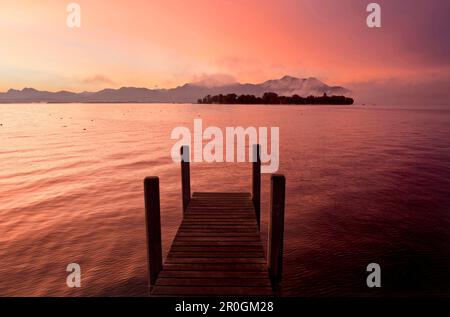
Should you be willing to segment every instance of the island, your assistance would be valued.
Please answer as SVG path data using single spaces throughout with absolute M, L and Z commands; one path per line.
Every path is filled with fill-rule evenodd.
M 298 105 L 351 105 L 355 102 L 353 99 L 345 96 L 334 96 L 336 95 L 329 96 L 325 93 L 321 96 L 314 96 L 302 97 L 298 95 L 288 96 L 279 96 L 278 94 L 271 92 L 266 92 L 261 98 L 254 95 L 247 95 L 227 94 L 225 95 L 221 94 L 212 96 L 208 95 L 202 99 L 198 99 L 198 104 L 275 104 Z

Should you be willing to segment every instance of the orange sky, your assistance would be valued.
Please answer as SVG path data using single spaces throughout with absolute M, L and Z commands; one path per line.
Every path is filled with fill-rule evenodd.
M 55 0 L 1 0 L 0 17 L 0 92 L 12 88 L 34 87 L 38 89 L 57 90 L 64 89 L 78 91 L 127 86 L 172 87 L 212 74 L 227 74 L 242 82 L 259 82 L 288 74 L 302 77 L 315 76 L 330 84 L 349 85 L 356 83 L 395 79 L 401 82 L 421 80 L 425 77 L 447 79 L 450 73 L 447 12 L 449 2 L 436 0 L 433 7 L 426 1 L 378 1 L 382 6 L 382 29 L 369 29 L 365 23 L 367 15 L 365 8 L 370 1 L 356 0 L 282 0 L 278 1 L 258 0 L 130 0 L 126 1 L 78 0 L 82 10 L 82 28 L 70 30 L 66 25 L 66 6 L 71 1 Z

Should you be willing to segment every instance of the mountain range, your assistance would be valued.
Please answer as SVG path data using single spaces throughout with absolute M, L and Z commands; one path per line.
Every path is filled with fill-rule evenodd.
M 349 93 L 350 91 L 343 87 L 337 86 L 330 86 L 315 78 L 298 78 L 290 76 L 286 76 L 275 80 L 269 80 L 259 84 L 250 84 L 232 83 L 211 85 L 204 82 L 200 82 L 188 83 L 184 85 L 169 89 L 154 89 L 130 87 L 124 87 L 117 89 L 105 89 L 95 92 L 86 92 L 78 93 L 66 91 L 53 92 L 45 91 L 41 91 L 31 88 L 25 88 L 21 90 L 11 89 L 4 93 L 0 93 L 0 103 L 35 103 L 39 102 L 56 103 L 196 103 L 198 99 L 208 95 L 230 94 L 262 96 L 265 92 L 273 92 L 283 96 L 291 96 L 295 94 L 304 97 L 311 96 L 322 96 L 323 94 L 332 95 L 344 95 Z

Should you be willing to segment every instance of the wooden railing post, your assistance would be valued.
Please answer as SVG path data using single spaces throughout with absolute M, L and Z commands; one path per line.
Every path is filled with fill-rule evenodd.
M 258 227 L 260 229 L 260 224 L 261 192 L 261 168 L 260 149 L 260 145 L 256 143 L 253 147 L 253 153 L 252 184 L 252 197 L 253 203 L 255 210 Z
M 144 181 L 145 207 L 145 211 L 147 240 L 148 270 L 150 287 L 151 286 L 155 285 L 156 280 L 162 268 L 162 250 L 161 233 L 160 210 L 160 202 L 159 179 L 158 177 L 147 177 Z
M 268 268 L 273 287 L 277 285 L 281 282 L 282 276 L 283 249 L 284 237 L 284 225 L 285 203 L 285 179 L 284 175 L 272 175 L 271 180 L 270 212 L 268 254 Z
M 180 150 L 181 160 L 181 166 L 182 188 L 182 195 L 183 211 L 183 215 L 186 211 L 191 198 L 190 177 L 190 153 L 189 146 L 185 145 L 183 146 L 182 146 Z

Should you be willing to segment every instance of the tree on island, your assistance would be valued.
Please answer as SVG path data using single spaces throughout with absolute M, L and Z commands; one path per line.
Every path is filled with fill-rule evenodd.
M 243 95 L 229 94 L 225 95 L 221 94 L 212 96 L 208 95 L 202 99 L 198 99 L 198 104 L 281 104 L 304 105 L 351 105 L 354 103 L 354 99 L 344 96 L 328 96 L 325 92 L 323 96 L 309 96 L 305 98 L 298 95 L 288 96 L 279 96 L 278 94 L 271 92 L 265 92 L 262 97 L 257 97 L 253 95 Z

